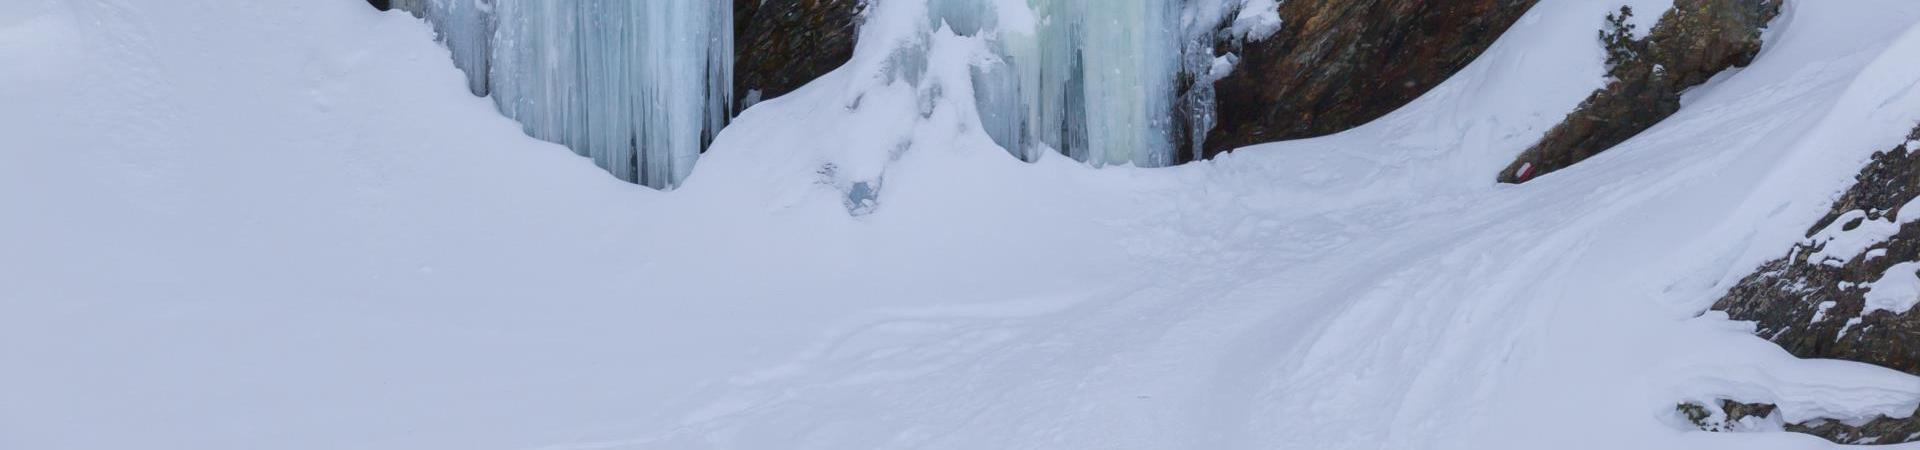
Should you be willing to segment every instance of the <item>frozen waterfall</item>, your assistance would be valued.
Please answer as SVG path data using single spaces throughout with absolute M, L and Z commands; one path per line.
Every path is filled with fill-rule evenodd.
M 1049 149 L 1095 165 L 1128 164 L 1149 168 L 1174 164 L 1183 148 L 1198 154 L 1205 134 L 1213 125 L 1212 82 L 1227 74 L 1236 56 L 1214 54 L 1217 42 L 1266 38 L 1279 26 L 1275 0 L 1180 0 L 1176 1 L 1040 0 L 931 0 L 929 12 L 932 29 L 945 25 L 956 33 L 988 40 L 998 59 L 975 64 L 973 85 L 983 128 L 1013 155 L 1032 162 Z
M 867 6 L 906 14 L 865 14 L 867 27 L 899 29 L 919 37 L 879 33 L 905 49 L 868 41 L 859 44 L 903 59 L 877 69 L 924 76 L 930 33 L 951 33 L 978 44 L 989 55 L 970 61 L 971 91 L 981 127 L 993 141 L 1023 160 L 1034 161 L 1051 150 L 1094 165 L 1168 166 L 1183 160 L 1182 150 L 1198 155 L 1214 120 L 1212 83 L 1231 71 L 1237 56 L 1219 53 L 1222 43 L 1264 38 L 1279 27 L 1276 0 L 880 0 Z M 733 51 L 732 1 L 710 0 L 395 0 L 393 5 L 427 18 L 468 77 L 474 94 L 491 96 L 503 114 L 519 121 L 531 136 L 565 145 L 623 179 L 663 189 L 676 187 L 690 172 L 700 153 L 730 118 Z
M 732 98 L 732 2 L 709 0 L 398 0 L 393 5 L 429 19 L 453 55 L 455 63 L 468 74 L 474 94 L 491 96 L 504 114 L 519 121 L 531 136 L 565 145 L 622 179 L 666 190 L 678 185 L 690 172 L 700 152 L 728 121 Z
M 1000 60 L 975 68 L 975 89 L 983 124 L 996 141 L 1016 156 L 1032 161 L 1048 148 L 1095 165 L 1118 164 L 1161 166 L 1171 165 L 1176 147 L 1173 107 L 1181 61 L 1179 1 L 1032 0 L 1026 3 L 989 0 L 935 0 L 932 20 L 952 26 L 956 33 L 969 34 L 984 28 Z M 1030 8 L 1015 17 L 1033 17 L 1024 23 L 999 23 L 1009 8 Z

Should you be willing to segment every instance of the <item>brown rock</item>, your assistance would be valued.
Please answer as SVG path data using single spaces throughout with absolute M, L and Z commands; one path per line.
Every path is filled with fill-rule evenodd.
M 1232 74 L 1216 83 L 1218 124 L 1207 136 L 1203 157 L 1258 143 L 1318 136 L 1343 131 L 1381 117 L 1425 93 L 1474 60 L 1538 0 L 1354 0 L 1350 1 L 1289 1 L 1281 4 L 1282 29 L 1272 37 L 1230 49 L 1243 58 Z

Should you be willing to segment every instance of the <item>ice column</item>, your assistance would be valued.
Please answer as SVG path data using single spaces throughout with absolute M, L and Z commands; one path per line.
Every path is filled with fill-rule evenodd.
M 732 91 L 732 3 L 710 0 L 404 0 L 395 4 L 429 18 L 452 51 L 457 64 L 470 75 L 477 94 L 490 93 L 503 114 L 520 121 L 531 136 L 565 145 L 624 180 L 667 190 L 678 185 L 690 172 L 700 152 L 729 120 Z
M 996 141 L 1020 158 L 1034 160 L 1046 147 L 1094 165 L 1129 164 L 1140 166 L 1166 166 L 1174 162 L 1175 143 L 1174 100 L 1182 65 L 1179 1 L 1037 0 L 973 0 L 993 8 L 1028 7 L 1036 19 L 1030 29 L 1000 28 L 992 37 L 1002 60 L 977 67 L 975 85 L 983 123 Z M 964 34 L 962 23 L 992 23 L 954 13 L 973 11 L 949 6 L 931 10 Z M 966 0 L 942 0 L 949 4 Z
M 1197 159 L 1215 119 L 1213 83 L 1230 73 L 1238 56 L 1215 53 L 1223 42 L 1234 49 L 1247 40 L 1261 40 L 1275 33 L 1279 27 L 1278 0 L 927 0 L 933 28 L 949 25 L 956 34 L 983 39 L 999 58 L 975 63 L 973 85 L 982 125 L 993 140 L 1018 157 L 1032 162 L 1050 149 L 1096 165 L 1166 166 L 1180 160 L 1175 152 L 1190 148 Z

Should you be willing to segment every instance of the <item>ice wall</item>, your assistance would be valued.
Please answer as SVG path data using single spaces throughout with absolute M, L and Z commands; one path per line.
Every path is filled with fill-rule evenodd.
M 906 30 L 902 33 L 863 33 L 862 40 L 889 35 L 885 42 L 861 42 L 862 51 L 888 54 L 881 69 L 925 90 L 923 102 L 944 96 L 951 83 L 921 83 L 933 34 L 956 36 L 986 50 L 968 59 L 970 92 L 982 131 L 1015 156 L 1031 162 L 1052 151 L 1095 165 L 1165 166 L 1184 160 L 1181 150 L 1198 152 L 1214 123 L 1212 82 L 1232 70 L 1236 56 L 1216 53 L 1223 42 L 1266 37 L 1278 28 L 1277 0 L 876 0 L 869 3 L 863 29 Z M 395 6 L 428 18 L 470 80 L 473 93 L 491 96 L 504 114 L 521 122 L 531 136 L 564 144 L 622 179 L 660 188 L 673 188 L 689 174 L 699 154 L 729 119 L 732 91 L 732 2 L 707 0 L 396 0 Z
M 468 73 L 474 93 L 491 96 L 504 114 L 521 122 L 532 137 L 564 144 L 624 180 L 669 190 L 690 174 L 698 155 L 729 119 L 732 91 L 732 2 L 708 0 L 400 0 L 394 5 L 428 18 L 453 54 L 455 63 Z
M 973 85 L 983 126 L 993 139 L 1017 157 L 1032 161 L 1049 149 L 1095 165 L 1126 164 L 1149 167 L 1172 165 L 1182 149 L 1199 149 L 1214 120 L 1212 83 L 1231 71 L 1234 55 L 1215 55 L 1216 43 L 1225 40 L 1267 37 L 1279 26 L 1275 0 L 929 0 L 930 29 L 948 26 L 955 33 L 986 40 L 998 57 L 975 64 Z

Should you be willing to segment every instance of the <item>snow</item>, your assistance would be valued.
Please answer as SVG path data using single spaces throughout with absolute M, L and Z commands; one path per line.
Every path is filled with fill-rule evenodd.
M 1809 261 L 1836 266 L 1844 265 L 1851 258 L 1865 253 L 1868 259 L 1873 259 L 1875 250 L 1884 255 L 1884 249 L 1868 249 L 1885 242 L 1900 231 L 1904 225 L 1920 219 L 1920 198 L 1916 198 L 1881 216 L 1880 220 L 1870 219 L 1867 210 L 1851 210 L 1843 213 L 1832 222 L 1809 238 L 1808 244 L 1820 248 L 1809 256 Z M 1904 215 L 1900 212 L 1912 212 Z
M 487 96 L 491 91 L 490 81 L 492 42 L 495 29 L 495 24 L 492 0 L 398 0 L 391 3 L 393 8 L 414 12 L 418 15 L 428 18 L 433 24 L 440 41 L 449 48 L 454 63 L 468 75 L 469 89 L 477 96 Z M 515 4 L 509 1 L 507 7 Z
M 1900 0 L 1790 1 L 1756 64 L 1691 97 L 1679 114 L 1610 152 L 1520 186 L 1493 185 L 1492 175 L 1605 80 L 1593 32 L 1611 2 L 1543 1 L 1475 63 L 1413 104 L 1360 129 L 1324 138 L 1256 146 L 1211 161 L 1170 168 L 1094 167 L 1058 157 L 1024 163 L 993 143 L 975 105 L 971 68 L 992 50 L 984 39 L 924 27 L 926 11 L 870 10 L 853 62 L 794 93 L 757 104 L 724 130 L 681 188 L 667 193 L 617 182 L 555 144 L 533 139 L 470 90 L 424 22 L 351 2 L 261 1 L 17 0 L 0 10 L 0 242 L 0 448 L 462 448 L 1827 448 L 1826 442 L 1800 434 L 1691 432 L 1673 405 L 1717 398 L 1780 403 L 1784 419 L 1910 414 L 1920 397 L 1917 378 L 1866 364 L 1796 359 L 1706 306 L 1757 266 L 1786 252 L 1872 153 L 1903 141 L 1919 112 L 1920 4 Z M 877 202 L 856 217 L 848 204 L 863 191 Z M 923 55 L 892 52 L 904 41 L 924 46 Z
M 1279 0 L 1245 0 L 1236 15 L 1231 28 L 1233 34 L 1244 39 L 1256 41 L 1267 39 L 1279 31 L 1283 22 L 1278 12 Z
M 1862 311 L 1863 315 L 1879 310 L 1889 311 L 1895 314 L 1904 314 L 1920 301 L 1920 277 L 1915 274 L 1920 271 L 1920 262 L 1904 262 L 1889 267 L 1881 277 L 1868 286 L 1868 292 L 1864 294 L 1865 306 Z
M 1838 305 L 1838 303 L 1834 301 L 1822 301 L 1816 305 L 1816 310 L 1809 322 L 1811 324 L 1816 324 L 1823 320 L 1830 309 Z

